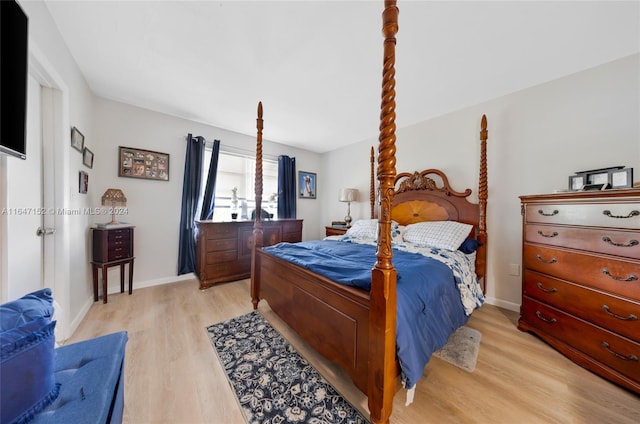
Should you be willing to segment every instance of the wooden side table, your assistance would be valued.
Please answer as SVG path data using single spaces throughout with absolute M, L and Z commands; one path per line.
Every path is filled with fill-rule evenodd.
M 102 269 L 103 303 L 107 303 L 108 281 L 107 274 L 108 268 L 115 266 L 120 266 L 120 293 L 124 292 L 125 265 L 129 263 L 129 280 L 128 291 L 130 296 L 132 293 L 132 284 L 134 264 L 133 244 L 134 229 L 133 225 L 128 227 L 106 228 L 92 228 L 92 266 L 94 297 L 94 301 L 98 301 L 98 269 Z
M 346 233 L 347 229 L 346 227 L 340 227 L 326 226 L 325 229 L 326 233 L 326 237 L 331 236 L 339 235 L 343 235 Z

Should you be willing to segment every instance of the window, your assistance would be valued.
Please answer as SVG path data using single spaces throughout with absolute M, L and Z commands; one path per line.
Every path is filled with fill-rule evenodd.
M 233 189 L 237 187 L 237 207 L 238 219 L 250 219 L 252 212 L 255 208 L 255 158 L 246 157 L 235 154 L 220 152 L 218 160 L 218 168 L 215 193 L 215 205 L 213 221 L 226 221 L 231 220 L 231 214 L 234 210 L 232 202 Z M 262 208 L 277 218 L 278 162 L 263 158 L 263 183 Z M 202 186 L 203 193 L 205 188 L 211 156 L 211 151 L 209 147 L 205 150 Z

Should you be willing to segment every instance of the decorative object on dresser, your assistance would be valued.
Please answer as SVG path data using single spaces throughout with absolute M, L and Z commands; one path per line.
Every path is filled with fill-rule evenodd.
M 569 191 L 591 190 L 598 189 L 610 189 L 631 188 L 633 185 L 633 168 L 626 168 L 623 166 L 615 166 L 613 167 L 596 169 L 592 170 L 575 172 L 575 175 L 569 176 Z
M 251 256 L 253 245 L 253 221 L 214 222 L 210 221 L 196 221 L 197 232 L 196 249 L 196 268 L 195 272 L 200 282 L 200 289 L 206 289 L 219 282 L 234 281 L 250 277 L 251 273 Z M 265 247 L 281 242 L 299 242 L 302 238 L 302 227 L 303 221 L 298 219 L 283 219 L 279 220 L 262 221 L 262 226 Z
M 108 206 L 112 215 L 112 221 L 105 225 L 109 225 L 120 224 L 116 221 L 115 216 L 117 211 L 116 207 L 126 207 L 127 200 L 122 190 L 118 189 L 110 188 L 106 190 L 101 199 L 102 206 Z
M 328 236 L 343 235 L 345 234 L 347 230 L 346 226 L 341 227 L 331 226 L 326 226 L 325 229 L 325 236 L 328 237 Z
M 351 227 L 352 218 L 350 215 L 350 203 L 356 201 L 358 197 L 358 190 L 353 188 L 345 188 L 340 190 L 339 201 L 347 203 L 347 214 L 345 217 L 345 222 L 347 227 Z
M 534 333 L 576 363 L 593 372 L 636 393 L 640 391 L 640 189 L 628 189 L 520 196 L 523 219 L 523 293 L 519 329 Z
M 128 291 L 130 296 L 132 293 L 132 287 L 134 260 L 134 226 L 124 226 L 120 225 L 115 228 L 92 228 L 92 263 L 94 298 L 94 301 L 98 301 L 98 269 L 102 270 L 103 303 L 107 303 L 108 282 L 107 275 L 108 267 L 120 266 L 120 293 L 124 292 L 124 281 L 125 265 L 129 263 L 129 274 Z

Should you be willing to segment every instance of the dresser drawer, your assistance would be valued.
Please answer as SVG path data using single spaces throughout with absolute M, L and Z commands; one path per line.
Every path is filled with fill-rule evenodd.
M 640 259 L 640 231 L 619 230 L 604 228 L 576 227 L 535 224 L 527 224 L 525 228 L 525 241 L 564 247 L 631 258 Z
M 217 225 L 205 227 L 206 234 L 205 235 L 206 239 L 210 240 L 237 238 L 237 229 L 238 227 L 232 224 L 221 223 L 217 223 Z
M 226 250 L 228 251 L 210 252 L 206 253 L 206 259 L 205 264 L 209 265 L 214 264 L 218 264 L 226 262 L 231 262 L 237 259 L 237 250 Z
M 527 323 L 583 352 L 592 358 L 623 374 L 636 381 L 640 381 L 640 344 L 611 332 L 547 305 L 524 296 L 522 310 L 522 317 Z
M 130 252 L 130 245 L 128 241 L 122 242 L 115 245 L 109 245 L 108 250 L 108 261 L 113 261 L 125 258 L 132 256 Z
M 622 203 L 616 204 L 600 203 L 578 204 L 554 204 L 532 203 L 524 205 L 525 222 L 532 223 L 542 223 L 621 228 L 636 229 L 640 228 L 640 203 Z
M 523 260 L 525 268 L 565 280 L 572 281 L 578 280 L 580 284 L 632 299 L 640 302 L 640 261 L 616 259 L 609 257 L 539 246 L 525 243 L 523 250 Z
M 131 232 L 130 229 L 119 229 L 115 230 L 109 230 L 107 236 L 109 244 L 126 242 L 127 244 L 130 240 L 130 236 Z
M 237 238 L 231 238 L 229 239 L 207 239 L 205 245 L 207 252 L 215 252 L 229 250 L 237 250 Z
M 640 343 L 640 303 L 627 300 L 592 289 L 537 273 L 529 270 L 525 270 L 523 290 L 524 295 L 536 299 L 615 332 L 634 340 Z
M 302 221 L 297 220 L 293 220 L 291 221 L 283 221 L 282 225 L 282 229 L 283 233 L 300 233 L 302 230 Z

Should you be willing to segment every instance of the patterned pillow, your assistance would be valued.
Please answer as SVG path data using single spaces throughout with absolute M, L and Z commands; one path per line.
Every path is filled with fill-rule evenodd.
M 346 234 L 354 238 L 364 239 L 368 239 L 377 240 L 377 235 L 378 219 L 362 219 L 357 221 L 347 230 Z
M 468 236 L 473 226 L 469 224 L 466 224 L 454 221 L 434 221 L 432 222 L 424 222 L 407 225 L 403 237 L 405 241 L 413 243 L 420 246 L 427 246 L 456 251 Z
M 378 229 L 378 219 L 368 219 L 366 220 L 357 220 L 347 231 L 345 234 L 353 238 L 377 241 Z M 392 220 L 391 227 L 391 231 L 392 243 L 399 243 L 403 241 L 402 235 L 405 227 L 400 225 L 396 222 Z

